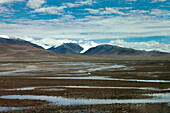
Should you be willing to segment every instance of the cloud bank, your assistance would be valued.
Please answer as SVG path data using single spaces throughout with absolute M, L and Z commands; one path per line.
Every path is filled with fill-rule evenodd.
M 168 52 L 170 53 L 170 44 L 166 44 L 157 42 L 155 41 L 141 42 L 126 42 L 123 40 L 117 40 L 113 41 L 110 41 L 108 44 L 119 46 L 128 48 L 132 48 L 138 50 L 143 50 L 150 51 L 155 50 L 159 51 Z

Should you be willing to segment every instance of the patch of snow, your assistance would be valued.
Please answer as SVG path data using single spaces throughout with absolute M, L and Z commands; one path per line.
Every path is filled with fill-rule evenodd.
M 85 52 L 89 49 L 93 47 L 95 47 L 99 45 L 99 44 L 96 43 L 92 41 L 90 41 L 84 44 L 80 44 L 80 47 L 81 45 L 84 49 L 79 53 L 84 53 Z
M 66 39 L 55 39 L 49 38 L 45 38 L 41 40 L 34 40 L 33 43 L 34 43 L 41 46 L 45 49 L 48 49 L 54 46 L 55 47 L 57 47 L 63 44 L 64 43 L 77 43 L 77 41 L 70 40 Z
M 9 39 L 9 36 L 7 35 L 0 35 L 1 38 L 5 38 Z

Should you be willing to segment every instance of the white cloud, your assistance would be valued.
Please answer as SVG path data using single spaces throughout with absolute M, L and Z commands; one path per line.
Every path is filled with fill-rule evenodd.
M 137 1 L 135 0 L 125 0 L 128 1 Z
M 101 13 L 104 14 L 113 14 L 111 13 L 117 14 L 124 15 L 124 13 L 118 10 L 120 9 L 116 8 L 107 7 L 105 8 L 106 10 Z
M 102 14 L 100 15 L 107 14 L 115 14 L 124 15 L 124 13 L 118 10 L 122 9 L 123 8 L 115 7 L 106 7 L 106 8 L 92 9 L 88 8 L 84 9 L 88 11 L 92 14 Z
M 92 5 L 94 3 L 98 3 L 96 1 L 92 0 L 88 0 L 84 1 L 77 1 L 73 3 L 64 3 L 61 5 L 66 6 L 69 8 L 70 6 L 70 8 L 75 7 L 77 7 L 87 5 Z
M 91 14 L 99 14 L 101 9 L 94 9 L 86 8 L 85 10 L 89 11 Z M 102 7 L 102 9 L 103 9 L 103 8 Z
M 17 2 L 21 2 L 26 0 L 0 0 L 0 4 L 8 3 Z
M 6 13 L 10 11 L 5 7 L 1 6 L 0 6 L 0 13 Z
M 30 0 L 27 2 L 27 6 L 34 9 L 37 8 L 41 7 L 42 5 L 43 4 L 47 2 L 44 0 Z
M 51 7 L 44 7 L 37 9 L 36 9 L 33 11 L 31 12 L 36 13 L 43 13 L 54 14 L 58 14 L 59 15 L 63 13 L 64 12 L 64 8 L 67 8 L 64 6 L 59 6 L 61 7 L 53 6 Z
M 162 16 L 162 15 L 166 16 L 170 16 L 170 11 L 166 10 L 154 9 L 152 9 L 150 13 L 150 14 L 158 16 Z
M 113 41 L 109 41 L 111 42 L 107 44 L 109 44 L 123 47 L 136 49 L 139 50 L 143 50 L 150 51 L 154 50 L 166 52 L 170 52 L 170 44 L 159 43 L 155 41 L 141 42 L 126 42 L 123 40 L 115 40 Z
M 170 11 L 165 9 L 159 9 L 143 10 L 128 10 L 133 8 L 131 7 L 122 7 L 124 8 L 120 7 L 108 7 L 104 8 L 94 9 L 89 8 L 83 9 L 87 11 L 88 11 L 92 14 L 98 14 L 102 15 L 107 14 L 116 14 L 121 15 L 134 16 L 138 16 L 136 15 L 140 16 L 144 16 L 150 14 L 150 15 L 159 16 L 165 17 L 166 16 L 170 16 Z M 127 12 L 124 12 L 125 11 Z
M 103 39 L 108 38 L 112 39 L 121 38 L 142 37 L 157 36 L 170 36 L 170 20 L 169 20 L 162 18 L 157 18 L 153 16 L 132 16 L 134 15 L 126 16 L 94 16 L 88 16 L 82 19 L 75 19 L 73 15 L 68 15 L 66 16 L 61 18 L 48 20 L 21 20 L 23 19 L 15 20 L 7 20 L 14 24 L 9 24 L 1 22 L 0 23 L 0 30 L 1 28 L 0 34 L 7 34 L 17 36 L 26 36 L 42 38 L 62 38 L 93 39 Z
M 98 3 L 94 0 L 87 0 L 85 1 L 79 1 L 75 2 L 83 5 L 92 5 L 94 3 Z
M 62 18 L 63 20 L 67 20 L 75 18 L 73 15 L 63 15 Z
M 142 14 L 150 12 L 147 10 L 130 10 L 130 13 L 127 14 L 133 13 L 132 14 L 136 13 L 137 14 Z
M 64 13 L 64 9 L 69 8 L 77 7 L 85 5 L 92 5 L 93 3 L 97 3 L 91 0 L 87 0 L 85 1 L 77 1 L 74 3 L 64 3 L 60 6 L 56 6 L 44 7 L 41 8 L 35 7 L 38 8 L 31 12 L 34 13 L 40 13 L 55 14 L 60 15 Z
M 168 0 L 152 0 L 152 3 L 159 2 L 164 2 Z

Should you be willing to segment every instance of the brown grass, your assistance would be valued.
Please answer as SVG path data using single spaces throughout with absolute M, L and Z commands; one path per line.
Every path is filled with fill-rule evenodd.
M 159 89 L 166 88 L 170 88 L 170 83 L 158 83 L 136 82 L 118 81 L 96 80 L 69 80 L 65 79 L 61 80 L 31 78 L 31 77 L 44 76 L 59 76 L 58 73 L 63 72 L 70 74 L 69 71 L 63 68 L 68 68 L 74 66 L 56 66 L 57 69 L 59 67 L 63 69 L 59 70 L 55 69 L 53 65 L 46 63 L 48 64 L 35 64 L 40 70 L 36 72 L 33 71 L 21 73 L 21 76 L 17 75 L 17 76 L 13 75 L 9 76 L 8 75 L 0 76 L 0 89 L 7 89 L 27 87 L 45 86 L 49 86 L 48 88 L 55 88 L 50 86 L 93 86 L 124 87 L 146 87 L 161 88 Z M 128 112 L 135 112 L 148 113 L 152 112 L 156 113 L 162 111 L 169 113 L 170 109 L 166 104 L 122 104 L 100 105 L 91 105 L 69 106 L 46 106 L 40 107 L 39 105 L 45 104 L 47 102 L 43 101 L 25 100 L 24 101 L 18 100 L 0 99 L 0 106 L 12 106 L 12 102 L 14 106 L 38 106 L 32 109 L 21 111 L 16 112 L 26 112 L 30 113 L 32 112 L 41 113 L 52 112 L 50 113 L 57 112 L 75 112 L 79 111 L 86 112 L 123 112 L 127 111 Z M 3 95 L 39 95 L 60 96 L 70 98 L 85 98 L 89 99 L 93 98 L 98 99 L 132 99 L 151 98 L 141 94 L 156 93 L 164 93 L 169 91 L 140 90 L 132 89 L 99 89 L 95 88 L 93 89 L 87 88 L 89 89 L 77 88 L 61 88 L 67 90 L 57 91 L 49 91 L 41 90 L 44 88 L 38 88 L 34 90 L 22 91 L 23 90 L 14 91 L 10 91 L 0 90 L 0 96 Z M 145 79 L 170 80 L 169 70 L 170 66 L 170 61 L 109 61 L 110 63 L 114 63 L 122 65 L 125 65 L 129 67 L 133 67 L 133 70 L 123 70 L 123 68 L 119 69 L 111 69 L 92 72 L 92 76 L 108 76 L 118 78 L 128 78 Z M 24 68 L 31 64 L 25 63 L 16 63 L 2 67 L 0 71 L 7 71 L 7 68 L 13 68 L 11 67 L 20 68 Z M 54 68 L 52 71 L 47 70 L 50 68 Z M 108 61 L 101 61 L 104 62 L 108 62 Z
M 109 104 L 107 105 L 85 105 L 67 106 L 50 106 L 36 107 L 31 109 L 20 111 L 12 112 L 15 113 L 97 113 L 95 112 L 100 113 L 169 113 L 170 109 L 167 104 Z

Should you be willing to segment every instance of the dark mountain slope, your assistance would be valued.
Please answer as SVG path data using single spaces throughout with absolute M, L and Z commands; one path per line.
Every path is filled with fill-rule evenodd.
M 150 53 L 161 54 L 170 54 L 170 53 L 158 51 L 156 50 L 152 50 L 154 51 L 149 51 Z
M 1 38 L 0 36 L 0 44 L 6 44 L 17 45 L 21 45 L 30 46 L 42 49 L 44 48 L 40 46 L 32 43 L 31 42 L 19 39 L 11 39 Z
M 84 53 L 84 55 L 143 55 L 148 53 L 144 51 L 135 50 L 133 49 L 120 47 L 111 45 L 101 45 L 91 48 Z
M 141 55 L 142 57 L 142 55 L 157 56 L 162 55 L 166 56 L 168 55 L 169 57 L 170 53 L 155 51 L 148 51 L 150 52 L 146 51 L 136 50 L 135 49 L 127 48 L 120 47 L 111 45 L 100 45 L 92 48 L 91 48 L 84 53 L 84 55 L 134 55 L 132 56 L 137 55 Z
M 80 53 L 83 49 L 81 46 L 75 43 L 65 43 L 57 47 L 52 47 L 47 50 L 49 50 L 54 52 L 58 54 L 80 54 Z

